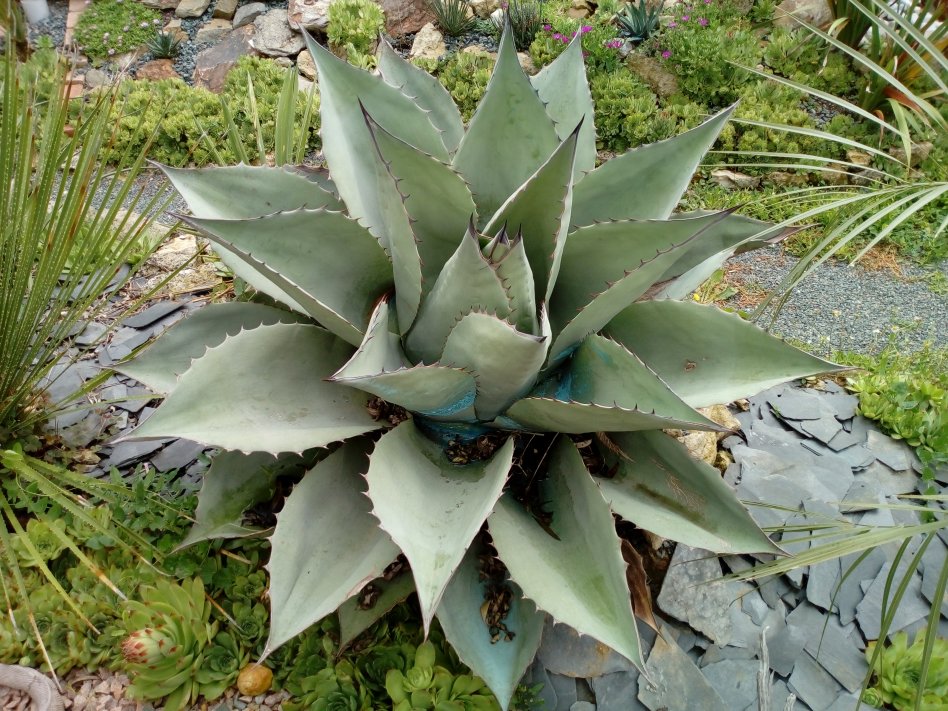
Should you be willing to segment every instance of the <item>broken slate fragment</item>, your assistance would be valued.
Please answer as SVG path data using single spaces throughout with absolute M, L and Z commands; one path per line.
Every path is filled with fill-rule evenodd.
M 915 492 L 918 477 L 911 466 L 902 471 L 895 471 L 880 461 L 873 463 L 861 473 L 859 477 L 876 482 L 883 493 L 888 496 Z
M 121 468 L 142 459 L 158 449 L 170 440 L 155 440 L 153 441 L 129 441 L 121 442 L 114 447 L 108 459 L 104 464 L 105 468 L 112 467 Z
M 845 513 L 851 513 L 865 511 L 874 509 L 879 501 L 883 499 L 881 485 L 877 479 L 869 478 L 860 475 L 854 479 L 853 483 L 840 503 L 840 510 Z
M 886 557 L 883 551 L 877 547 L 868 551 L 867 555 L 849 572 L 851 567 L 860 559 L 863 553 L 855 553 L 847 555 L 840 559 L 841 572 L 844 577 L 836 593 L 835 604 L 838 609 L 839 619 L 842 624 L 847 625 L 855 619 L 857 605 L 862 601 L 864 594 L 861 588 L 861 583 L 867 580 L 871 581 L 876 577 L 886 561 Z
M 737 587 L 733 581 L 715 581 L 722 576 L 721 566 L 714 554 L 679 543 L 673 556 L 657 601 L 660 609 L 705 635 L 718 645 L 726 645 L 731 639 L 732 627 L 728 612 L 729 605 L 736 599 L 735 594 Z
M 667 642 L 659 635 L 648 659 L 645 670 L 646 674 L 638 677 L 638 698 L 650 711 L 658 711 L 662 709 L 701 709 L 705 711 L 731 711 L 701 672 L 688 657 L 676 644 Z
M 145 408 L 149 401 L 154 399 L 154 393 L 143 387 L 130 387 L 127 392 L 127 399 L 123 402 L 117 403 L 117 407 L 121 408 L 131 413 L 136 413 L 141 411 Z
M 74 342 L 77 346 L 87 347 L 96 345 L 108 328 L 105 326 L 96 322 L 89 322 L 79 335 L 75 337 Z
M 184 307 L 186 302 L 174 301 L 161 301 L 132 316 L 124 321 L 123 325 L 131 328 L 140 329 L 149 326 L 168 315 Z
M 913 454 L 905 443 L 891 438 L 875 430 L 870 430 L 867 434 L 867 447 L 875 456 L 881 462 L 893 470 L 899 472 L 910 469 Z
M 801 442 L 802 447 L 819 456 L 825 458 L 823 464 L 829 459 L 836 459 L 841 460 L 853 470 L 858 471 L 871 465 L 875 460 L 874 455 L 863 445 L 855 445 L 836 452 L 822 443 L 812 440 L 806 440 Z
M 808 653 L 804 652 L 797 660 L 792 673 L 788 681 L 790 689 L 804 702 L 815 711 L 824 711 L 833 703 L 843 690 L 830 674 L 821 667 Z
M 824 610 L 830 610 L 831 606 L 835 608 L 832 600 L 841 576 L 839 559 L 832 559 L 809 567 L 806 591 L 808 601 Z
M 728 709 L 744 709 L 757 699 L 757 675 L 760 664 L 754 660 L 744 660 L 730 659 L 707 665 L 701 670 L 705 677 L 718 693 Z
M 553 711 L 570 711 L 572 705 L 576 703 L 578 699 L 577 694 L 577 682 L 576 678 L 551 673 L 548 677 L 551 685 L 556 696 L 557 701 Z
M 591 679 L 590 683 L 595 694 L 597 711 L 645 711 L 646 707 L 639 702 L 637 696 L 639 674 L 635 670 L 628 672 L 618 672 Z
M 151 462 L 157 471 L 162 472 L 181 469 L 192 463 L 204 450 L 206 446 L 184 439 L 177 439 L 152 458 Z
M 865 433 L 857 432 L 847 431 L 844 424 L 840 430 L 833 438 L 826 443 L 829 448 L 836 452 L 838 452 L 852 446 L 865 443 L 866 439 Z
M 825 415 L 816 420 L 805 420 L 801 422 L 801 429 L 807 434 L 819 440 L 824 443 L 831 441 L 838 433 L 842 432 L 842 426 L 836 418 L 830 415 Z
M 785 628 L 776 635 L 772 640 L 768 639 L 768 644 L 770 663 L 770 668 L 784 677 L 790 675 L 797 660 L 803 652 L 806 644 L 806 631 L 801 626 L 788 624 Z
M 578 678 L 589 678 L 622 671 L 628 671 L 635 668 L 631 662 L 593 638 L 579 634 L 566 624 L 554 624 L 548 619 L 542 637 L 542 642 L 537 656 L 549 673 Z M 643 655 L 646 650 L 643 643 Z
M 596 711 L 597 707 L 596 705 L 587 701 L 578 701 L 570 707 L 569 711 Z
M 867 589 L 864 599 L 857 605 L 856 612 L 857 623 L 866 639 L 873 640 L 879 638 L 882 613 L 882 601 L 888 575 L 891 569 L 891 562 L 884 565 L 875 579 Z M 893 633 L 926 616 L 929 611 L 929 605 L 921 592 L 922 579 L 917 572 L 913 572 L 909 583 L 891 621 L 889 633 Z M 893 585 L 898 586 L 901 582 L 910 562 L 910 555 L 904 555 L 893 579 Z
M 823 410 L 819 396 L 807 392 L 803 392 L 788 385 L 783 385 L 768 391 L 766 400 L 781 419 L 804 420 L 812 420 L 819 419 Z
M 539 659 L 536 657 L 527 670 L 521 682 L 528 687 L 540 686 L 538 696 L 542 704 L 542 709 L 555 709 L 557 705 L 557 698 L 547 673 Z

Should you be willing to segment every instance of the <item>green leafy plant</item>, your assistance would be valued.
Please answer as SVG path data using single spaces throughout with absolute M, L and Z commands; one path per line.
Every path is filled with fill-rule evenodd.
M 624 6 L 615 17 L 615 21 L 620 31 L 621 36 L 625 37 L 637 43 L 647 39 L 658 30 L 662 5 L 658 3 L 649 4 L 648 0 L 639 0 L 638 4 L 630 3 Z
M 495 22 L 494 27 L 496 34 L 500 35 L 508 25 L 513 38 L 514 45 L 518 51 L 524 52 L 529 50 L 530 46 L 543 24 L 543 0 L 511 0 L 502 3 L 503 11 L 501 19 Z
M 866 650 L 867 659 L 874 663 L 873 671 L 876 681 L 863 695 L 863 700 L 878 708 L 886 704 L 900 711 L 910 711 L 917 708 L 936 708 L 944 703 L 948 695 L 948 640 L 937 638 L 932 641 L 926 682 L 923 688 L 918 689 L 925 655 L 926 635 L 919 631 L 910 647 L 905 631 L 894 635 L 890 644 L 886 645 L 879 658 L 874 655 L 877 642 L 870 642 Z
M 329 5 L 327 35 L 330 46 L 337 52 L 344 52 L 351 58 L 373 54 L 380 32 L 384 29 L 385 23 L 384 13 L 379 5 L 372 0 L 338 0 Z
M 562 53 L 573 38 L 580 35 L 587 68 L 593 75 L 615 73 L 621 66 L 621 57 L 619 51 L 623 41 L 615 36 L 615 26 L 611 24 L 592 20 L 592 24 L 581 24 L 569 18 L 558 16 L 543 25 L 530 46 L 531 57 L 537 66 L 545 66 Z
M 714 469 L 694 461 L 662 428 L 721 429 L 693 408 L 734 399 L 776 382 L 838 367 L 797 350 L 730 314 L 676 298 L 689 293 L 734 251 L 755 248 L 776 235 L 769 225 L 726 213 L 671 215 L 698 163 L 731 114 L 726 110 L 685 134 L 623 155 L 597 168 L 592 106 L 578 39 L 546 70 L 529 79 L 519 66 L 511 32 L 506 32 L 489 87 L 467 129 L 444 87 L 382 44 L 379 76 L 359 71 L 310 40 L 322 90 L 322 136 L 332 179 L 321 171 L 245 166 L 194 171 L 165 168 L 195 215 L 187 220 L 207 236 L 236 274 L 293 311 L 257 303 L 214 304 L 185 320 L 121 370 L 166 396 L 165 402 L 129 439 L 178 436 L 229 450 L 201 487 L 198 527 L 214 524 L 240 536 L 241 508 L 268 497 L 277 470 L 315 449 L 345 440 L 311 467 L 286 499 L 270 541 L 270 632 L 263 657 L 339 607 L 358 606 L 354 595 L 404 553 L 410 565 L 426 631 L 437 615 L 449 643 L 506 707 L 538 645 L 545 612 L 642 663 L 613 512 L 652 531 L 709 549 L 732 552 L 775 550 Z
M 442 667 L 436 665 L 435 648 L 431 642 L 426 642 L 416 649 L 413 666 L 406 669 L 390 668 L 386 674 L 385 686 L 393 705 L 393 711 L 409 711 L 434 708 L 455 709 L 467 711 L 494 711 L 499 709 L 497 701 L 485 686 L 481 679 L 466 675 L 455 676 Z
M 173 33 L 169 32 L 158 32 L 156 35 L 146 42 L 146 47 L 154 59 L 173 59 L 179 54 L 181 42 L 180 38 Z
M 478 104 L 485 94 L 495 61 L 491 56 L 485 53 L 467 52 L 459 52 L 451 56 L 439 69 L 437 76 L 442 85 L 449 91 L 465 122 L 470 120 Z
M 74 39 L 78 49 L 91 59 L 102 60 L 135 50 L 155 37 L 157 28 L 161 26 L 161 17 L 160 13 L 137 2 L 116 2 L 112 0 L 94 0 L 80 16 L 75 29 Z
M 429 0 L 428 5 L 434 14 L 438 25 L 446 35 L 456 37 L 468 32 L 474 27 L 474 17 L 467 0 Z

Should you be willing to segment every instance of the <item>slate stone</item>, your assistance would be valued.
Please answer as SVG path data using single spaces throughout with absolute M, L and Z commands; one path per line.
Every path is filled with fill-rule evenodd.
M 782 475 L 809 493 L 806 499 L 817 499 L 823 501 L 837 501 L 843 497 L 851 484 L 853 477 L 849 464 L 835 456 L 814 456 L 801 448 L 786 448 L 778 453 L 763 451 L 746 447 L 735 447 L 732 451 L 736 461 L 741 464 L 741 483 L 775 475 Z
M 863 598 L 864 594 L 860 586 L 863 581 L 875 579 L 886 561 L 886 557 L 881 549 L 876 548 L 869 551 L 865 558 L 849 573 L 850 567 L 856 564 L 862 553 L 854 553 L 840 558 L 841 571 L 844 577 L 836 594 L 835 603 L 838 610 L 839 621 L 843 624 L 848 624 L 855 620 L 856 607 Z
M 779 450 L 783 447 L 791 449 L 799 448 L 801 437 L 796 433 L 787 429 L 780 424 L 769 425 L 762 422 L 754 425 L 749 431 L 745 431 L 748 446 L 759 449 L 764 449 L 770 451 Z
M 791 674 L 797 661 L 806 646 L 806 631 L 800 627 L 788 624 L 785 628 L 776 635 L 772 640 L 768 640 L 768 644 L 770 663 L 770 668 L 780 675 L 785 677 Z
M 758 591 L 755 590 L 742 596 L 741 601 L 741 608 L 751 619 L 756 625 L 761 625 L 766 615 L 771 609 L 763 599 Z
M 791 555 L 796 555 L 808 551 L 810 547 L 810 541 L 805 538 L 805 533 L 796 531 L 786 531 L 782 534 L 780 546 Z M 789 571 L 783 576 L 799 589 L 803 586 L 804 577 L 808 571 L 808 567 L 804 566 Z M 797 527 L 810 525 L 811 518 L 801 512 L 790 517 L 787 521 L 787 527 Z
M 788 385 L 783 385 L 769 391 L 766 400 L 771 406 L 781 419 L 804 420 L 812 420 L 819 419 L 822 409 L 819 397 L 808 392 L 803 392 Z
M 571 706 L 569 711 L 596 711 L 597 707 L 596 705 L 587 701 L 578 701 Z
M 576 688 L 577 680 L 574 678 L 548 672 L 549 682 L 556 696 L 556 704 L 553 711 L 570 711 L 570 707 L 578 701 Z
M 761 578 L 757 580 L 758 590 L 761 596 L 768 605 L 773 609 L 784 606 L 781 596 L 789 591 L 789 584 L 780 576 L 769 576 L 766 578 Z
M 124 344 L 120 344 L 116 345 L 108 345 L 103 351 L 107 353 L 111 363 L 115 363 L 124 359 L 131 355 L 132 349 Z
M 180 439 L 171 443 L 150 460 L 157 471 L 164 472 L 184 468 L 196 459 L 204 451 L 205 446 L 188 440 Z
M 81 332 L 81 333 L 74 338 L 74 343 L 79 346 L 87 347 L 96 345 L 108 328 L 101 324 L 94 322 L 89 322 Z
M 732 633 L 732 626 L 727 612 L 728 606 L 735 598 L 734 592 L 738 588 L 733 581 L 709 582 L 721 578 L 722 570 L 719 562 L 710 552 L 678 543 L 656 603 L 660 609 L 705 635 L 718 644 L 728 644 Z
M 650 711 L 658 711 L 662 709 L 702 709 L 702 711 L 731 711 L 697 667 L 677 645 L 658 637 L 647 661 L 645 671 L 647 676 L 638 676 L 638 698 Z
M 877 508 L 868 510 L 859 517 L 859 522 L 861 526 L 870 527 L 890 527 L 896 525 L 890 509 L 886 508 Z M 885 504 L 886 500 L 884 496 L 880 495 L 879 503 Z
M 760 644 L 761 627 L 753 622 L 749 615 L 741 610 L 739 604 L 732 604 L 727 611 L 731 623 L 732 633 L 729 645 L 746 648 L 755 652 L 755 654 L 759 652 Z M 772 628 L 777 616 L 772 609 L 765 618 L 765 625 L 769 619 Z M 783 619 L 778 622 L 782 627 Z
M 912 454 L 905 443 L 894 439 L 876 431 L 869 431 L 867 437 L 867 447 L 875 456 L 881 462 L 893 470 L 899 472 L 910 469 Z
M 149 326 L 172 313 L 176 312 L 184 307 L 186 302 L 169 300 L 159 302 L 128 318 L 123 323 L 124 326 L 139 329 Z
M 860 432 L 853 432 L 846 429 L 846 424 L 843 423 L 839 432 L 830 440 L 826 443 L 829 448 L 836 452 L 838 452 L 851 446 L 863 444 L 866 442 L 865 434 Z
M 756 661 L 748 660 L 729 659 L 705 666 L 701 671 L 729 709 L 743 709 L 749 705 L 757 699 L 757 675 L 760 664 Z
M 110 346 L 124 346 L 132 351 L 148 341 L 151 335 L 150 331 L 127 327 L 123 327 L 114 332 L 110 340 Z
M 81 372 L 75 364 L 57 363 L 52 367 L 48 373 L 38 384 L 38 389 L 44 390 L 53 404 L 62 405 L 70 401 L 82 386 L 84 381 Z
M 98 394 L 103 401 L 122 401 L 127 397 L 128 389 L 126 385 L 122 384 L 115 384 L 101 389 Z
M 715 645 L 711 644 L 699 660 L 698 664 L 699 668 L 718 663 L 727 660 L 752 660 L 756 659 L 757 655 L 756 651 L 745 647 L 737 647 L 729 645 L 725 646 Z
M 882 607 L 882 600 L 888 574 L 891 569 L 891 562 L 887 562 L 866 591 L 864 599 L 856 606 L 856 620 L 866 640 L 879 638 Z M 928 614 L 930 607 L 921 592 L 922 577 L 914 573 L 897 607 L 889 628 L 890 634 L 903 628 Z M 896 585 L 900 583 L 910 562 L 910 556 L 904 555 L 896 571 L 894 580 Z
M 86 415 L 77 424 L 60 430 L 59 435 L 64 444 L 68 447 L 78 449 L 87 447 L 101 435 L 106 425 L 106 420 L 98 412 L 93 410 Z
M 878 502 L 882 496 L 882 486 L 877 479 L 864 477 L 860 474 L 855 479 L 840 503 L 840 510 L 845 513 L 850 513 L 870 510 L 874 508 L 873 504 Z
M 154 441 L 129 441 L 121 442 L 114 447 L 105 465 L 111 467 L 121 468 L 138 461 L 149 455 L 164 445 L 169 440 L 156 440 Z
M 154 399 L 154 393 L 143 387 L 130 387 L 127 392 L 127 400 L 121 403 L 117 403 L 117 407 L 121 408 L 131 413 L 141 412 L 147 405 L 150 400 Z
M 789 688 L 802 700 L 815 711 L 826 711 L 842 691 L 842 687 L 806 652 L 800 656 L 788 681 Z
M 596 699 L 596 706 L 598 711 L 645 711 L 646 707 L 638 701 L 637 694 L 639 673 L 635 670 L 627 672 L 619 672 L 598 677 L 590 680 Z
M 631 662 L 593 638 L 579 634 L 566 624 L 554 624 L 549 619 L 543 632 L 541 645 L 538 651 L 538 657 L 549 673 L 575 677 L 588 678 L 621 671 L 627 671 L 634 668 Z
M 819 634 L 808 637 L 806 649 L 816 661 L 850 692 L 855 692 L 860 689 L 868 669 L 868 664 L 864 656 L 853 642 L 846 630 L 831 614 Z
M 750 501 L 766 502 L 780 506 L 782 508 L 772 508 L 765 506 L 750 506 L 746 508 L 757 525 L 763 528 L 782 526 L 793 515 L 792 510 L 800 506 L 807 492 L 786 478 L 779 475 L 774 475 L 757 481 L 740 482 L 737 487 L 737 493 L 739 498 Z
M 874 462 L 859 475 L 863 478 L 877 482 L 881 491 L 886 495 L 894 495 L 915 492 L 918 476 L 910 467 L 902 471 L 896 472 L 882 462 Z
M 529 687 L 540 686 L 538 693 L 538 697 L 542 702 L 542 709 L 555 709 L 557 705 L 557 697 L 546 671 L 539 659 L 535 658 L 527 670 L 521 681 L 521 683 Z
M 808 601 L 824 610 L 830 610 L 831 606 L 835 608 L 833 597 L 841 576 L 839 559 L 833 559 L 814 565 L 809 566 L 809 570 L 806 588 L 806 594 Z
M 855 711 L 857 708 L 864 709 L 868 707 L 864 704 L 859 707 L 860 695 L 857 693 L 847 693 L 840 694 L 837 698 L 825 711 Z
M 776 679 L 772 685 L 770 694 L 771 702 L 770 708 L 774 711 L 783 711 L 786 707 L 787 700 L 792 694 L 785 681 L 781 679 Z M 808 707 L 797 700 L 793 707 L 793 711 L 810 711 Z M 759 711 L 757 704 L 752 706 L 744 711 Z
M 822 401 L 830 407 L 835 413 L 837 419 L 841 421 L 846 420 L 850 420 L 856 416 L 858 405 L 858 398 L 841 388 L 837 391 L 829 391 L 829 384 L 837 385 L 831 381 L 826 381 L 823 386 L 828 390 L 820 396 Z
M 834 458 L 842 460 L 845 464 L 855 470 L 859 470 L 864 469 L 872 464 L 875 460 L 874 455 L 863 445 L 855 445 L 837 452 L 819 442 L 811 440 L 801 442 L 802 447 L 819 456 L 829 458 L 828 461 Z
M 838 420 L 832 415 L 825 415 L 816 420 L 804 420 L 801 424 L 801 429 L 806 433 L 826 444 L 835 437 L 838 433 L 842 432 L 842 427 Z

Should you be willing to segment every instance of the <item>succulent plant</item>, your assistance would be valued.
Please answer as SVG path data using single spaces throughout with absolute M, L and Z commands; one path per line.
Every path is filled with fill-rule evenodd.
M 154 59 L 173 59 L 180 53 L 181 40 L 175 33 L 162 31 L 157 33 L 149 40 L 145 43 L 146 47 Z
M 207 235 L 226 264 L 270 301 L 210 305 L 179 323 L 142 355 L 119 368 L 167 397 L 156 413 L 131 434 L 133 439 L 180 437 L 228 450 L 208 473 L 200 495 L 199 525 L 232 535 L 247 534 L 239 511 L 269 496 L 275 472 L 301 454 L 329 448 L 293 489 L 277 519 L 269 565 L 271 622 L 265 656 L 356 595 L 403 553 L 411 567 L 426 632 L 436 615 L 460 658 L 484 679 L 505 709 L 538 645 L 546 613 L 642 664 L 613 512 L 658 535 L 722 553 L 776 551 L 714 468 L 693 461 L 663 428 L 722 430 L 695 408 L 742 398 L 785 380 L 837 369 L 834 365 L 786 345 L 739 317 L 683 299 L 729 256 L 778 237 L 772 226 L 730 213 L 671 214 L 701 159 L 731 114 L 729 109 L 671 140 L 638 148 L 597 167 L 593 110 L 578 40 L 533 78 L 523 74 L 508 30 L 486 93 L 467 128 L 444 88 L 382 43 L 377 76 L 352 67 L 310 40 L 320 86 L 322 138 L 329 170 L 243 166 L 192 170 L 164 169 L 193 212 L 187 221 Z
M 927 709 L 942 709 L 948 698 L 948 640 L 939 637 L 934 640 L 925 687 L 919 688 L 926 636 L 922 630 L 916 636 L 912 644 L 908 646 L 908 634 L 901 631 L 892 636 L 891 642 L 883 651 L 875 663 L 874 672 L 875 677 L 874 684 L 863 693 L 862 700 L 869 705 L 881 708 L 884 704 L 901 711 L 918 708 Z M 866 658 L 871 664 L 877 642 L 870 642 L 865 651 Z M 920 706 L 916 705 L 918 695 L 921 694 Z
M 125 626 L 132 631 L 122 643 L 121 650 L 132 682 L 128 689 L 128 697 L 139 700 L 166 698 L 164 708 L 170 711 L 179 711 L 184 708 L 202 692 L 200 676 L 208 645 L 217 632 L 217 623 L 210 623 L 210 606 L 205 599 L 203 582 L 197 577 L 180 585 L 163 579 L 140 590 L 141 600 L 126 602 Z M 235 678 L 239 665 L 233 672 Z M 216 684 L 209 690 L 216 691 Z

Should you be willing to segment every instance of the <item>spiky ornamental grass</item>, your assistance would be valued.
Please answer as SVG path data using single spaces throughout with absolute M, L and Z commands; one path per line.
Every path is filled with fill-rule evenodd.
M 436 616 L 462 660 L 486 681 L 504 708 L 537 649 L 546 613 L 643 664 L 612 512 L 659 535 L 727 554 L 775 550 L 713 468 L 693 460 L 662 428 L 721 429 L 693 408 L 733 400 L 789 379 L 837 368 L 787 345 L 738 317 L 682 299 L 732 253 L 759 246 L 776 233 L 769 225 L 727 213 L 671 215 L 701 158 L 729 117 L 728 110 L 674 139 L 639 148 L 596 168 L 593 110 L 578 41 L 534 78 L 523 74 L 508 30 L 485 97 L 467 128 L 439 83 L 382 44 L 377 76 L 355 69 L 309 40 L 319 75 L 323 143 L 330 171 L 243 166 L 194 170 L 165 169 L 194 212 L 189 222 L 206 234 L 235 273 L 282 306 L 236 302 L 209 306 L 182 322 L 123 370 L 168 397 L 132 438 L 182 437 L 223 449 L 204 482 L 191 541 L 244 534 L 241 511 L 269 496 L 274 478 L 302 462 L 312 467 L 288 497 L 271 539 L 271 627 L 266 654 L 337 608 L 349 640 L 366 622 L 354 596 L 404 552 L 414 578 L 379 581 L 378 616 L 415 588 L 426 629 Z M 592 475 L 571 436 L 607 432 L 584 448 L 609 476 Z M 503 565 L 487 555 L 491 543 Z

